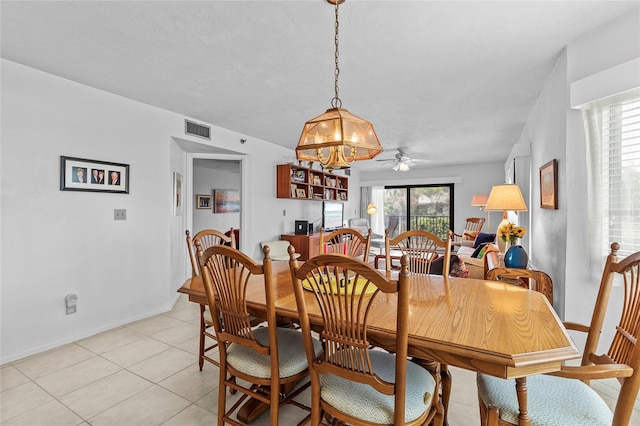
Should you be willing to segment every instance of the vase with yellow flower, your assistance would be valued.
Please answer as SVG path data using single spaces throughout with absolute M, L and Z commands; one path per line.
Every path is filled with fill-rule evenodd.
M 520 238 L 524 237 L 526 231 L 523 227 L 517 226 L 510 222 L 498 228 L 498 237 L 504 242 L 509 243 L 509 247 L 504 256 L 504 262 L 506 267 L 519 268 L 526 268 L 528 261 L 528 255 L 523 247 L 518 244 Z

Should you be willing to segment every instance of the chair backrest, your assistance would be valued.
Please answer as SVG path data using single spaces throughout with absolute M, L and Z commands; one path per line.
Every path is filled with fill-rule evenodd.
M 352 218 L 348 220 L 348 227 L 357 231 L 363 235 L 368 235 L 370 227 L 369 222 L 369 220 L 362 218 Z
M 328 234 L 321 228 L 319 239 L 319 254 L 330 253 L 343 254 L 354 258 L 362 255 L 365 263 L 367 262 L 370 248 L 371 236 L 371 232 L 369 229 L 366 237 L 355 229 L 347 228 L 340 228 Z
M 582 360 L 582 366 L 597 364 L 626 364 L 632 368 L 634 373 L 629 377 L 620 377 L 621 387 L 614 412 L 613 425 L 628 424 L 640 386 L 640 346 L 637 342 L 640 338 L 640 252 L 634 253 L 619 261 L 617 259 L 617 252 L 620 247 L 615 241 L 611 246 L 611 251 L 606 261 L 594 310 L 588 333 Z M 614 280 L 623 287 L 622 312 L 611 344 L 606 354 L 597 355 L 596 351 Z
M 411 230 L 403 233 L 394 238 L 390 238 L 389 233 L 385 231 L 385 268 L 388 273 L 392 268 L 392 260 L 398 256 L 407 255 L 409 260 L 409 269 L 411 273 L 426 274 L 430 274 L 431 270 L 432 262 L 443 256 L 442 276 L 448 276 L 450 271 L 451 249 L 451 233 L 449 230 L 447 240 L 442 240 L 437 236 L 427 231 L 421 230 Z
M 502 281 L 522 287 L 540 292 L 545 295 L 551 305 L 553 305 L 553 283 L 551 279 L 545 272 L 534 270 L 515 268 L 497 267 L 487 271 L 484 278 L 488 280 Z
M 319 375 L 330 374 L 349 380 L 370 385 L 381 393 L 394 396 L 395 406 L 395 424 L 404 424 L 408 338 L 408 306 L 409 300 L 408 259 L 405 255 L 401 259 L 401 270 L 397 281 L 388 279 L 369 265 L 356 259 L 334 254 L 321 254 L 300 265 L 292 256 L 290 263 L 293 284 L 310 370 L 312 385 L 319 390 Z M 397 294 L 397 308 L 395 320 L 397 324 L 396 343 L 395 385 L 382 379 L 373 370 L 369 353 L 371 345 L 367 337 L 370 307 L 375 305 L 379 293 Z M 324 347 L 324 355 L 320 361 L 312 359 L 311 329 L 308 311 L 320 312 L 323 321 L 319 335 Z M 315 297 L 313 304 L 305 298 L 304 285 Z M 350 283 L 343 287 L 337 284 L 345 281 Z M 366 405 L 366 401 L 358 402 Z
M 460 240 L 467 241 L 471 241 L 475 240 L 476 236 L 480 233 L 482 229 L 486 219 L 482 218 L 471 217 L 466 219 L 464 230 L 461 235 Z
M 228 235 L 219 231 L 211 229 L 206 229 L 199 232 L 192 238 L 189 231 L 186 229 L 186 242 L 191 263 L 192 269 L 192 276 L 200 276 L 200 269 L 198 259 L 204 250 L 214 245 L 228 245 L 232 247 L 237 248 L 235 240 L 235 234 L 233 228 L 231 228 Z
M 254 276 L 263 276 L 265 295 L 273 294 L 272 268 L 268 246 L 263 249 L 264 255 L 263 264 L 258 264 L 245 254 L 232 247 L 221 245 L 215 245 L 206 249 L 199 259 L 202 272 L 202 278 L 216 336 L 220 344 L 233 343 L 242 345 L 251 348 L 260 354 L 275 356 L 276 362 L 271 364 L 273 374 L 277 374 L 277 360 L 276 315 L 272 297 L 266 297 L 266 317 L 270 328 L 268 345 L 259 342 L 254 336 L 250 315 L 247 309 L 246 298 L 247 286 Z M 220 350 L 221 363 L 225 362 L 223 350 Z

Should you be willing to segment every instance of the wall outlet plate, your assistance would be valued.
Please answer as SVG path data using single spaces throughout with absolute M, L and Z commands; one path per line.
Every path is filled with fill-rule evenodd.
M 126 220 L 126 209 L 114 209 L 114 220 Z

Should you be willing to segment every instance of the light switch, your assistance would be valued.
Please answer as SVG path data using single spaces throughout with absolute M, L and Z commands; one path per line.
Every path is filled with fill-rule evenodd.
M 126 220 L 126 209 L 114 209 L 114 220 Z

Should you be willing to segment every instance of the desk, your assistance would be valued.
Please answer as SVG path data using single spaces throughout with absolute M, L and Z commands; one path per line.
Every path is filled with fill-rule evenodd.
M 526 376 L 559 370 L 563 361 L 576 358 L 580 356 L 559 319 L 542 294 L 499 282 L 438 276 L 410 275 L 411 288 L 409 320 L 409 355 L 503 378 L 514 378 L 520 406 L 520 425 L 529 425 L 526 395 Z M 370 326 L 369 337 L 373 344 L 393 351 L 396 310 L 395 295 L 379 294 L 378 303 L 370 314 Z M 275 277 L 275 302 L 277 315 L 297 320 L 297 310 L 287 261 L 275 261 L 272 266 Z M 265 297 L 262 277 L 256 277 L 255 285 L 249 284 L 247 298 L 250 311 L 260 312 L 265 307 Z M 198 303 L 206 303 L 201 280 L 189 280 L 178 291 L 189 295 L 189 299 Z M 314 310 L 315 300 L 311 292 L 304 292 L 308 298 L 310 323 L 319 323 L 321 319 L 318 309 Z

